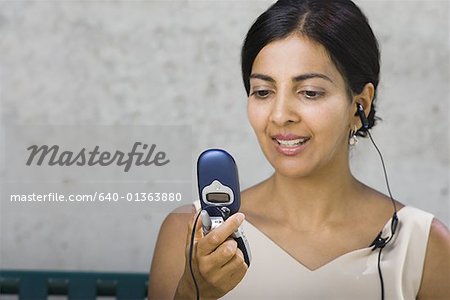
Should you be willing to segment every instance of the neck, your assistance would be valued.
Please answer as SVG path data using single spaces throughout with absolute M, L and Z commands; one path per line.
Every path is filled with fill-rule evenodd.
M 349 217 L 358 203 L 356 193 L 362 189 L 362 184 L 357 181 L 352 175 L 347 163 L 344 167 L 329 168 L 318 173 L 314 176 L 302 177 L 296 178 L 288 177 L 276 172 L 269 180 L 268 185 L 271 200 L 268 204 L 274 214 L 274 218 L 279 222 L 294 228 L 310 229 L 334 223 Z

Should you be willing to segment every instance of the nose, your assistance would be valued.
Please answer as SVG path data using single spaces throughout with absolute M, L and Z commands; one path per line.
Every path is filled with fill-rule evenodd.
M 300 122 L 300 117 L 298 112 L 296 109 L 296 102 L 294 98 L 287 95 L 283 95 L 279 94 L 275 101 L 274 101 L 270 117 L 270 121 L 280 127 L 285 126 L 290 123 Z

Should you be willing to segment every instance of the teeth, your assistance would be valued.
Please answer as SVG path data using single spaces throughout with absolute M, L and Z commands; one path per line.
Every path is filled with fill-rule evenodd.
M 289 140 L 280 140 L 276 139 L 276 140 L 280 145 L 290 147 L 301 145 L 305 143 L 305 142 L 309 140 L 308 138 L 299 138 L 301 139 Z

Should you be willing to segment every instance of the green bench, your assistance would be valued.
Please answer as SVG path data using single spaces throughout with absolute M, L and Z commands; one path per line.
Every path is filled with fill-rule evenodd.
M 148 274 L 142 273 L 111 273 L 89 272 L 49 271 L 9 270 L 0 270 L 0 295 L 17 295 L 20 300 L 26 300 L 30 299 L 34 300 L 47 299 L 47 296 L 54 295 L 61 295 L 66 296 L 70 300 L 87 300 L 96 299 L 97 296 L 109 296 L 125 300 L 146 299 L 148 282 Z

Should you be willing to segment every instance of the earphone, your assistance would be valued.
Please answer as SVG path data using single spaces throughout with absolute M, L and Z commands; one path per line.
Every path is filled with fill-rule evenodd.
M 359 116 L 362 123 L 362 127 L 366 130 L 370 129 L 369 128 L 369 122 L 366 116 L 364 111 L 364 107 L 359 103 L 356 104 L 357 108 L 357 113 Z
M 380 281 L 381 291 L 381 299 L 384 300 L 384 283 L 381 268 L 381 253 L 383 249 L 393 238 L 397 228 L 399 220 L 397 216 L 397 208 L 390 189 L 387 173 L 384 162 L 381 152 L 374 141 L 370 133 L 369 128 L 369 122 L 366 116 L 364 111 L 364 107 L 359 103 L 357 103 L 357 113 L 360 118 L 362 124 L 362 128 L 366 131 L 371 141 L 379 155 L 382 165 L 384 173 L 387 189 L 393 206 L 394 212 L 391 219 L 391 232 L 390 236 L 386 237 L 382 237 L 382 232 L 380 232 L 372 243 L 369 247 L 372 247 L 372 252 L 379 248 L 378 257 L 378 272 Z

